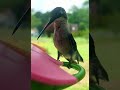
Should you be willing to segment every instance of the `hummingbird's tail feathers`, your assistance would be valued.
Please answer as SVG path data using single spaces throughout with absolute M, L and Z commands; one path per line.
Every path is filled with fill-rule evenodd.
M 97 57 L 95 58 L 94 59 L 94 65 L 93 66 L 95 67 L 93 67 L 96 80 L 96 81 L 100 81 L 98 79 L 104 80 L 105 81 L 109 81 L 109 77 L 106 71 L 99 61 Z
M 84 62 L 82 57 L 81 56 L 77 50 L 76 55 L 76 59 L 78 62 L 79 64 L 79 61 Z
M 98 77 L 103 80 L 108 81 L 109 81 L 109 78 L 107 73 L 105 69 L 100 65 L 100 67 L 98 67 L 98 72 L 97 70 L 98 74 Z
M 101 64 L 98 58 L 95 56 L 94 58 L 90 59 L 90 71 L 91 75 L 90 73 L 91 77 L 94 76 L 95 77 L 93 81 L 95 81 L 99 86 L 99 80 L 109 81 L 109 77 L 106 71 L 102 65 Z

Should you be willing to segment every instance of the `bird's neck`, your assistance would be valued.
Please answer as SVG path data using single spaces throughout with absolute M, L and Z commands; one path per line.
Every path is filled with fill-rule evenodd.
M 61 30 L 65 30 L 66 32 L 67 28 L 67 20 L 63 19 L 64 20 L 58 20 L 54 22 L 54 30 L 56 31 Z
M 69 33 L 67 25 L 67 20 L 65 21 L 60 21 L 54 22 L 54 38 L 58 37 L 57 38 L 58 40 L 62 40 L 62 39 L 67 37 L 68 33 Z

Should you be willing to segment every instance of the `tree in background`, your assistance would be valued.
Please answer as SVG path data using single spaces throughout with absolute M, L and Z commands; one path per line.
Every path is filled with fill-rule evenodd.
M 68 14 L 68 20 L 69 24 L 73 24 L 78 26 L 78 31 L 77 29 L 78 32 L 82 30 L 83 31 L 90 29 L 89 28 L 89 4 L 88 0 L 86 0 L 82 7 L 80 8 L 79 8 L 76 6 L 71 7 L 71 8 L 67 14 Z M 32 11 L 31 22 L 32 28 L 37 28 L 39 31 L 39 33 L 48 21 L 50 16 L 50 12 L 43 13 L 39 11 L 38 12 L 34 12 L 33 8 Z M 49 28 L 48 26 L 48 30 L 46 28 L 46 33 L 48 31 L 49 33 L 53 33 L 53 31 L 52 24 Z
M 68 11 L 70 12 L 72 12 L 68 14 L 69 20 L 70 23 L 74 23 L 78 24 L 79 28 L 79 30 L 84 30 L 89 29 L 89 1 L 87 0 L 82 4 L 84 5 L 80 8 L 76 7 L 78 6 L 74 6 Z

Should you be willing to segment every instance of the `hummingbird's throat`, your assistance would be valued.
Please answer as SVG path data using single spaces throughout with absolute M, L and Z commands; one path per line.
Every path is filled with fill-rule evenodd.
M 54 21 L 54 28 L 55 30 L 59 30 L 61 28 L 66 28 L 67 26 L 67 20 L 63 19 L 58 19 Z

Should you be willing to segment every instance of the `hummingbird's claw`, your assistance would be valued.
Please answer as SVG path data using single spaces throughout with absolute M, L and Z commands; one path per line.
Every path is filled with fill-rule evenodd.
M 60 61 L 58 58 L 57 61 Z
M 68 69 L 71 69 L 72 67 L 70 61 L 69 64 L 67 66 Z

